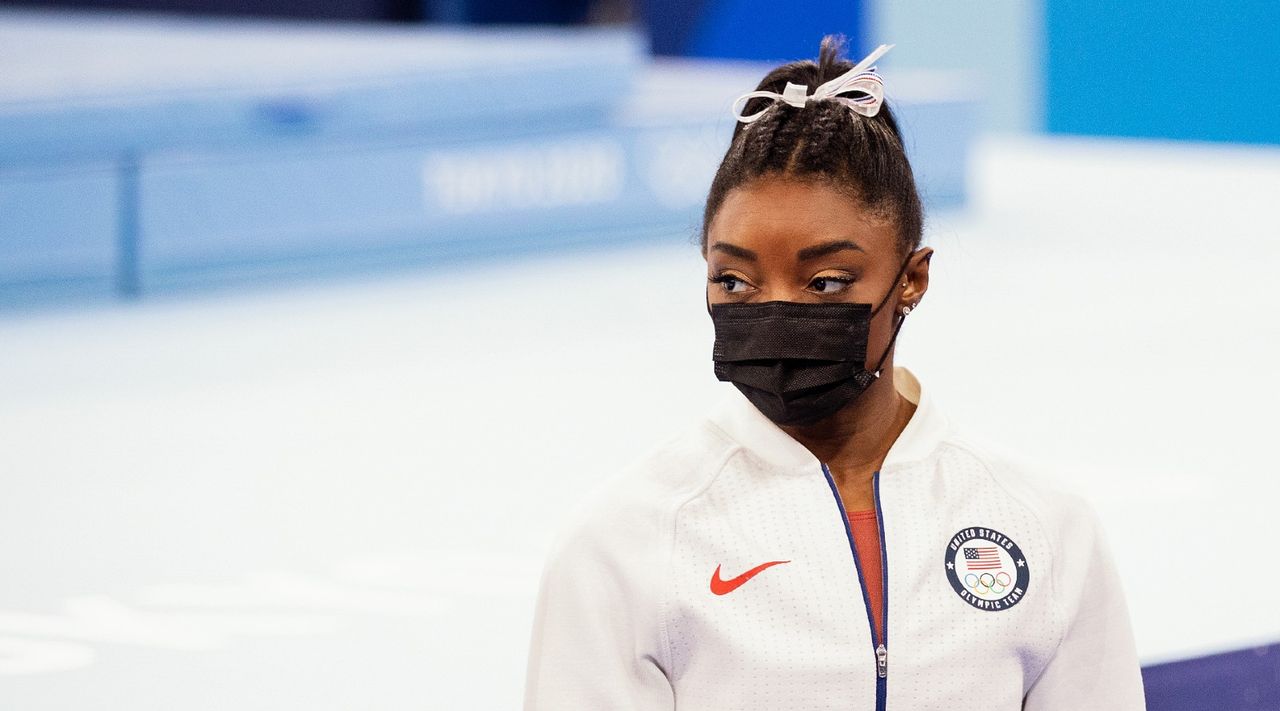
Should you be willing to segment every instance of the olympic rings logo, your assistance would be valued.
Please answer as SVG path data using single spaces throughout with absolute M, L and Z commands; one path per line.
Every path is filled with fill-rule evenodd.
M 960 529 L 947 539 L 942 558 L 943 572 L 949 586 L 963 603 L 985 612 L 1000 612 L 1018 604 L 1025 598 L 1030 580 L 1030 569 L 1027 558 L 1017 543 L 998 530 L 979 526 L 970 526 Z
M 966 574 L 964 580 L 966 587 L 980 596 L 999 595 L 1005 592 L 1011 584 L 1012 580 L 1008 573 L 1001 571 L 993 575 L 988 572 L 978 574 L 970 573 Z

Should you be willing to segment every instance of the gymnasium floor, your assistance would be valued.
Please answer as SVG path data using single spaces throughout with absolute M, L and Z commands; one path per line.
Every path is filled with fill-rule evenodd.
M 8 709 L 513 709 L 519 706 L 534 594 L 543 553 L 562 516 L 599 477 L 694 418 L 729 388 L 710 373 L 711 325 L 703 306 L 704 269 L 690 232 L 599 248 L 242 291 L 193 293 L 83 308 L 0 313 L 0 581 L 0 707 Z M 968 212 L 930 215 L 928 242 L 936 249 L 932 289 L 902 334 L 897 361 L 914 369 L 958 425 L 1056 466 L 1102 513 L 1127 588 L 1141 657 L 1149 664 L 1280 641 L 1273 402 L 1280 391 L 1280 300 L 1271 282 L 1279 250 L 1280 150 L 1063 139 L 987 139 L 974 153 L 973 202 Z

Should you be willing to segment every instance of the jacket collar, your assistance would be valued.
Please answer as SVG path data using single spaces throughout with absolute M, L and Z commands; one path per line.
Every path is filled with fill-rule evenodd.
M 735 387 L 730 387 L 708 415 L 708 420 L 744 448 L 773 465 L 789 472 L 816 471 L 822 464 L 809 450 L 766 417 Z M 887 453 L 881 469 L 922 459 L 930 455 L 946 435 L 950 426 L 943 414 L 938 411 L 929 391 L 924 389 L 915 375 L 907 367 L 895 366 L 893 373 L 895 389 L 917 407 L 908 423 Z

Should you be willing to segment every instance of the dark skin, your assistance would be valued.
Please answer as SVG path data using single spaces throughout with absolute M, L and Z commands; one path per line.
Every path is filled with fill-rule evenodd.
M 779 176 L 762 177 L 731 190 L 707 228 L 708 300 L 712 303 L 782 301 L 879 303 L 889 293 L 888 300 L 870 322 L 867 368 L 873 366 L 890 341 L 895 323 L 904 306 L 915 308 L 928 288 L 931 247 L 914 251 L 903 275 L 893 281 L 907 254 L 897 238 L 895 224 L 866 210 L 859 201 L 825 184 Z M 889 352 L 882 367 L 883 375 L 845 408 L 809 426 L 779 426 L 828 466 L 847 511 L 873 509 L 872 476 L 881 466 L 888 451 L 913 414 L 916 406 L 897 392 L 893 385 L 893 351 Z

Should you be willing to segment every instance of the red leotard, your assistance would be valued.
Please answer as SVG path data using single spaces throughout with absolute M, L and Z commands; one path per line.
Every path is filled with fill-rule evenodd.
M 883 584 L 883 574 L 877 517 L 875 509 L 848 512 L 848 516 L 857 554 L 879 639 L 883 639 Z

